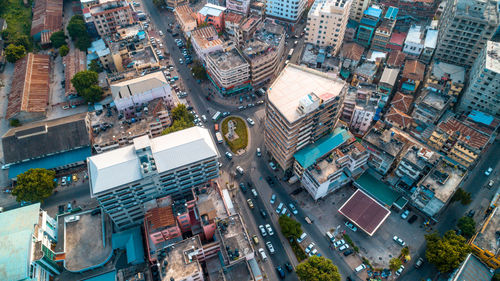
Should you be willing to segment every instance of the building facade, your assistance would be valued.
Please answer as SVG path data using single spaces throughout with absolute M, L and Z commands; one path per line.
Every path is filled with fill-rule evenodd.
M 296 0 L 292 1 L 278 0 L 268 0 L 266 4 L 266 15 L 270 17 L 281 19 L 287 21 L 293 22 L 297 22 L 300 18 L 305 10 L 307 1 L 305 0 Z
M 116 0 L 114 1 L 104 1 L 100 3 L 89 8 L 84 9 L 84 18 L 87 23 L 93 23 L 97 32 L 101 37 L 110 34 L 116 33 L 118 28 L 123 26 L 132 25 L 135 21 L 132 14 L 132 10 L 131 5 L 128 4 L 127 1 L 121 0 Z
M 356 41 L 361 45 L 365 47 L 370 46 L 372 39 L 375 34 L 376 29 L 382 13 L 382 10 L 377 6 L 371 6 L 363 12 L 363 15 L 360 21 L 356 37 Z
M 488 41 L 484 49 L 476 60 L 470 72 L 470 83 L 463 95 L 461 100 L 460 107 L 461 111 L 469 112 L 472 110 L 478 110 L 492 115 L 496 117 L 500 117 L 500 62 L 500 43 L 491 41 Z
M 251 0 L 226 0 L 226 7 L 227 9 L 243 15 L 247 15 L 249 11 L 250 5 Z
M 363 13 L 368 7 L 370 3 L 370 1 L 368 0 L 353 0 L 349 18 L 354 21 L 359 22 L 361 19 L 363 15 Z
M 218 161 L 219 155 L 213 139 L 208 130 L 197 127 L 192 127 L 187 129 L 151 139 L 147 136 L 135 138 L 131 145 L 93 156 L 88 158 L 88 171 L 91 196 L 97 199 L 104 211 L 109 214 L 111 218 L 118 228 L 122 229 L 142 223 L 145 212 L 143 203 L 166 195 L 178 196 L 188 193 L 194 188 L 202 186 L 209 181 L 218 177 L 219 170 Z
M 380 51 L 388 51 L 389 49 L 387 45 L 390 43 L 391 36 L 396 23 L 398 12 L 398 8 L 390 6 L 387 10 L 381 23 L 377 28 L 374 35 L 372 43 L 372 49 Z
M 352 2 L 351 0 L 316 0 L 309 11 L 307 19 L 306 36 L 306 42 L 313 44 L 322 48 L 329 46 L 333 47 L 332 54 L 337 55 L 343 42 Z
M 245 60 L 242 54 L 234 47 L 229 47 L 229 50 L 216 51 L 208 54 L 206 57 L 206 68 L 209 78 L 212 83 L 222 95 L 230 95 L 248 91 L 251 88 L 250 67 L 249 63 Z
M 467 67 L 471 67 L 478 56 L 486 45 L 487 40 L 490 40 L 498 29 L 500 20 L 498 8 L 498 1 L 492 0 L 448 0 L 439 24 L 438 44 L 435 53 L 435 58 L 441 61 Z

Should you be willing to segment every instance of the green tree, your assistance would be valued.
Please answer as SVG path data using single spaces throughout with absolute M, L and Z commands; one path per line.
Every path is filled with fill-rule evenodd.
M 9 121 L 11 127 L 17 127 L 21 126 L 21 124 L 19 120 L 17 119 L 11 119 L 10 122 Z
M 467 205 L 471 203 L 472 201 L 471 197 L 471 193 L 467 192 L 461 188 L 458 188 L 452 197 L 451 202 L 460 201 L 462 205 Z
M 395 271 L 399 269 L 402 264 L 402 261 L 398 258 L 394 257 L 396 258 L 392 258 L 389 262 L 389 268 L 393 271 Z
M 168 128 L 167 128 L 162 132 L 162 136 L 167 134 L 185 129 L 194 126 L 194 116 L 189 112 L 184 104 L 179 104 L 176 108 L 172 109 L 171 113 L 172 117 L 172 125 Z
M 75 42 L 75 46 L 79 49 L 84 52 L 87 52 L 87 50 L 91 45 L 91 40 L 89 36 L 82 36 L 84 37 L 79 37 L 77 41 Z
M 22 58 L 26 55 L 26 50 L 24 46 L 23 45 L 19 45 L 9 44 L 5 50 L 5 52 L 6 60 L 9 62 L 14 63 L 18 60 Z
M 66 45 L 62 45 L 59 49 L 59 53 L 61 56 L 62 57 L 66 56 L 69 52 L 69 47 Z
M 16 197 L 17 202 L 25 201 L 32 202 L 42 202 L 51 195 L 55 186 L 54 178 L 55 176 L 55 172 L 51 170 L 48 170 L 40 168 L 30 169 L 22 174 L 17 176 L 17 183 L 11 193 Z
M 50 37 L 50 40 L 54 48 L 59 48 L 64 45 L 66 45 L 66 37 L 64 31 L 60 30 L 62 31 L 57 31 L 53 33 Z
M 298 276 L 301 281 L 341 281 L 341 276 L 338 270 L 337 266 L 334 265 L 331 260 L 323 257 L 313 256 L 301 263 L 296 267 L 296 272 Z
M 97 73 L 99 73 L 103 71 L 103 69 L 98 59 L 95 59 L 91 61 L 89 65 L 89 70 L 93 71 Z
M 465 216 L 465 217 L 460 218 L 457 223 L 457 227 L 462 231 L 462 235 L 466 238 L 468 239 L 472 237 L 475 234 L 476 230 L 476 224 L 474 220 L 472 218 L 468 217 Z
M 17 45 L 23 45 L 26 50 L 30 50 L 32 45 L 30 38 L 27 35 L 23 34 L 16 34 L 16 35 L 12 41 L 12 44 Z
M 450 230 L 441 237 L 436 233 L 425 235 L 427 243 L 426 256 L 427 260 L 437 268 L 440 272 L 445 273 L 450 271 L 458 267 L 462 263 L 466 256 L 470 251 L 470 246 L 466 244 L 466 239 L 462 236 L 457 235 L 454 231 Z
M 67 30 L 71 38 L 75 43 L 75 46 L 81 50 L 82 51 L 86 51 L 88 47 L 90 47 L 91 40 L 86 28 L 84 20 L 82 16 L 80 15 L 74 15 L 70 20 L 67 26 Z
M 291 218 L 285 215 L 281 215 L 279 218 L 279 223 L 281 230 L 281 231 L 285 237 L 290 238 L 296 239 L 299 238 L 302 233 L 301 224 L 294 219 Z
M 153 0 L 153 2 L 156 6 L 160 7 L 165 5 L 165 1 L 163 0 Z
M 96 72 L 89 70 L 84 70 L 86 71 L 81 71 L 75 74 L 75 75 L 71 80 L 72 85 L 74 86 L 78 94 L 86 100 L 86 102 L 96 102 L 102 99 L 103 92 L 101 87 L 98 86 L 98 75 Z
M 207 80 L 208 78 L 206 70 L 201 63 L 197 60 L 193 62 L 192 70 L 195 78 L 201 80 Z
M 84 89 L 80 95 L 81 96 L 85 99 L 86 102 L 89 102 L 94 103 L 99 101 L 102 100 L 104 92 L 103 91 L 101 87 L 97 85 L 92 85 L 88 88 Z

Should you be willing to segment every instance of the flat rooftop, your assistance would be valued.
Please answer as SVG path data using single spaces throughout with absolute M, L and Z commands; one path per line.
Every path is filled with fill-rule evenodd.
M 435 61 L 432 67 L 432 76 L 433 76 L 438 79 L 445 80 L 450 80 L 454 83 L 464 84 L 465 82 L 465 69 L 464 67 L 446 63 L 438 61 Z
M 313 93 L 325 102 L 341 95 L 346 86 L 346 83 L 330 74 L 324 73 L 320 71 L 305 67 L 289 63 L 286 66 L 268 89 L 268 98 L 270 103 L 291 123 L 295 122 L 303 116 L 296 110 L 299 106 L 299 101 L 309 94 Z
M 219 70 L 225 71 L 239 67 L 243 65 L 248 65 L 247 61 L 243 57 L 240 53 L 235 47 L 230 50 L 225 52 L 223 51 L 216 51 L 208 54 Z
M 144 93 L 148 91 L 162 87 L 166 87 L 170 90 L 170 86 L 167 81 L 164 74 L 160 71 L 157 71 L 140 77 L 116 83 L 110 85 L 112 95 L 115 100 L 117 99 L 128 98 L 134 95 Z
M 364 136 L 363 141 L 367 142 L 382 151 L 386 152 L 393 157 L 397 156 L 404 146 L 407 141 L 407 139 L 400 135 L 392 129 L 388 129 L 378 128 L 374 126 L 368 133 Z
M 199 251 L 202 251 L 202 245 L 199 236 L 198 235 L 186 239 L 171 246 L 169 251 L 166 251 L 166 255 L 165 259 L 168 263 L 165 270 L 163 281 L 178 280 L 182 280 L 203 271 L 199 262 L 196 257 Z
M 191 31 L 191 37 L 194 42 L 195 40 L 197 44 L 200 48 L 204 49 L 216 46 L 221 45 L 224 43 L 222 39 L 219 38 L 216 30 L 212 25 L 204 27 Z
M 488 218 L 484 222 L 480 230 L 477 235 L 474 239 L 472 243 L 482 249 L 488 251 L 494 255 L 498 255 L 500 251 L 500 246 L 498 243 L 498 236 L 496 232 L 500 229 L 500 210 L 497 206 Z
M 487 41 L 486 52 L 487 52 L 486 61 L 486 68 L 497 73 L 500 73 L 500 43 L 491 41 Z
M 440 111 L 446 106 L 450 98 L 449 96 L 446 96 L 438 93 L 432 90 L 426 89 L 425 88 L 421 102 L 419 102 L 419 104 L 423 104 Z
M 228 215 L 226 208 L 225 208 L 223 200 L 219 192 L 215 188 L 217 187 L 211 187 L 206 189 L 207 192 L 198 194 L 197 204 L 200 214 L 210 213 L 212 210 L 215 217 L 210 219 L 221 218 L 226 218 Z
M 223 253 L 227 259 L 231 262 L 245 256 L 250 254 L 253 252 L 253 248 L 250 242 L 250 238 L 239 215 L 234 215 L 218 222 L 218 229 L 222 237 L 222 241 L 224 246 Z M 238 257 L 234 256 L 236 248 L 239 253 Z
M 390 211 L 368 195 L 359 189 L 354 192 L 354 194 L 340 207 L 339 212 L 370 236 L 374 234 L 387 218 L 390 214 Z
M 430 172 L 427 176 L 422 182 L 421 185 L 428 189 L 433 191 L 435 197 L 444 203 L 446 203 L 451 196 L 453 195 L 459 184 L 465 175 L 465 173 L 443 162 L 441 162 L 436 168 L 436 169 Z

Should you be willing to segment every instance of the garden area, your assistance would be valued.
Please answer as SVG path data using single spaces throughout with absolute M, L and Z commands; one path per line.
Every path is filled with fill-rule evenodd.
M 248 142 L 248 130 L 244 120 L 238 117 L 229 117 L 224 119 L 222 123 L 221 129 L 224 139 L 229 146 L 232 152 L 236 154 L 239 150 L 247 148 Z M 234 125 L 235 123 L 234 134 L 231 138 L 228 137 L 229 127 L 228 123 L 232 120 Z
M 32 16 L 31 10 L 32 4 L 31 0 L 27 1 L 27 5 L 25 6 L 22 1 L 16 0 L 0 0 L 0 17 L 6 19 L 7 23 L 7 28 L 5 32 L 4 37 L 9 37 L 10 41 L 15 40 L 14 36 L 25 35 L 29 37 L 31 28 Z

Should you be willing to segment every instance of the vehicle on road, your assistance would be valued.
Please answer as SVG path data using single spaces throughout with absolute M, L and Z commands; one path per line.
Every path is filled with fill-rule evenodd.
M 270 254 L 274 254 L 275 252 L 275 250 L 271 242 L 269 241 L 265 243 L 267 244 L 266 245 L 270 253 Z
M 329 241 L 329 242 L 333 243 L 335 242 L 335 238 L 328 230 L 326 233 L 327 238 Z
M 241 175 L 245 174 L 244 173 L 244 171 L 242 167 L 241 166 L 237 166 L 236 169 L 237 172 Z
M 423 263 L 423 259 L 421 257 L 419 258 L 418 259 L 415 264 L 415 268 L 420 268 Z
M 295 215 L 299 214 L 298 213 L 298 210 L 296 208 L 293 203 L 289 203 L 288 205 L 290 208 L 291 212 Z
M 270 201 L 270 204 L 273 205 L 275 203 L 276 199 L 276 194 L 272 194 Z
M 220 111 L 216 112 L 212 117 L 212 120 L 213 122 L 217 122 L 221 117 L 222 116 Z
M 488 176 L 490 175 L 493 170 L 490 166 L 485 172 L 485 175 Z
M 226 117 L 230 115 L 232 113 L 228 112 L 223 112 L 222 115 L 222 117 Z
M 345 240 L 343 239 L 339 240 L 338 240 L 333 243 L 334 247 L 336 248 L 344 244 L 345 244 Z
M 203 122 L 207 122 L 207 118 L 206 115 L 202 115 L 201 118 L 203 121 Z
M 257 157 L 261 157 L 261 151 L 260 147 L 257 147 L 256 152 Z
M 257 245 L 259 242 L 258 238 L 255 234 L 254 236 L 253 234 L 252 239 L 255 245 Z
M 284 266 L 287 270 L 288 272 L 292 272 L 293 270 L 293 266 L 289 263 L 291 262 L 286 262 L 284 265 Z
M 348 256 L 354 253 L 355 252 L 351 249 L 346 250 L 348 251 L 343 252 L 343 255 L 347 257 Z
M 273 162 L 269 162 L 269 164 L 271 168 L 273 171 L 276 170 L 276 166 Z
M 352 230 L 354 232 L 358 231 L 357 230 L 357 226 L 356 228 L 351 222 L 347 221 L 345 222 L 345 226 Z
M 250 199 L 248 199 L 247 202 L 250 208 L 254 208 L 254 205 L 252 200 Z
M 267 213 L 264 209 L 260 209 L 261 216 L 264 218 L 267 218 Z
M 285 278 L 285 273 L 281 266 L 277 266 L 276 269 L 280 278 L 283 279 Z
M 280 214 L 284 205 L 283 203 L 279 203 L 278 208 L 277 206 L 276 213 L 279 214 Z
M 281 214 L 279 215 L 287 215 L 287 211 L 288 211 L 286 207 L 283 207 L 282 211 L 281 209 Z M 290 216 L 289 213 L 288 216 Z
M 261 233 L 262 236 L 265 237 L 267 236 L 267 233 L 263 225 L 259 225 L 259 229 Z
M 411 224 L 416 220 L 417 220 L 418 217 L 416 215 L 412 215 L 408 221 L 409 224 Z
M 313 221 L 307 216 L 304 217 L 305 221 L 309 224 L 312 224 Z
M 304 232 L 304 234 L 303 232 L 299 238 L 297 238 L 297 242 L 300 243 L 307 237 L 307 233 Z
M 80 216 L 76 216 L 72 215 L 74 216 L 70 216 L 66 218 L 65 217 L 65 222 L 75 222 L 80 220 Z
M 394 241 L 398 244 L 404 247 L 406 244 L 402 239 L 395 235 L 393 238 L 393 242 Z
M 67 184 L 66 179 L 66 177 L 62 177 L 61 180 L 61 185 L 64 186 Z
M 271 236 L 275 234 L 274 233 L 272 227 L 271 228 L 270 224 L 266 224 L 265 226 L 269 235 Z
M 475 210 L 471 209 L 467 214 L 468 217 L 472 218 L 475 214 Z
M 494 180 L 490 180 L 488 183 L 488 188 L 492 189 L 490 188 L 492 188 L 494 184 Z
M 312 256 L 318 254 L 318 250 L 315 248 L 307 255 Z
M 343 251 L 349 248 L 349 244 L 346 243 L 344 244 L 337 249 L 342 252 Z
M 263 261 L 267 261 L 267 255 L 266 255 L 264 250 L 263 248 L 259 248 L 259 250 L 258 250 L 261 256 L 261 258 Z
M 258 194 L 256 190 L 255 189 L 251 189 L 252 196 L 253 195 L 256 199 L 258 196 Z
M 221 144 L 223 143 L 223 138 L 221 133 L 220 132 L 216 132 L 215 135 L 218 143 Z
M 247 122 L 252 126 L 256 125 L 254 124 L 256 123 L 252 120 L 254 119 L 248 118 L 247 117 Z
M 403 219 L 407 219 L 409 215 L 410 211 L 409 213 L 409 210 L 405 210 L 401 215 L 402 220 Z
M 355 271 L 356 273 L 362 271 L 364 269 L 366 269 L 366 265 L 364 264 L 363 264 L 359 265 L 359 266 L 355 268 Z
M 311 243 L 306 247 L 305 252 L 307 254 L 312 251 L 313 248 L 315 244 L 313 241 L 312 243 Z
M 247 189 L 244 183 L 240 183 L 239 185 L 241 190 L 242 190 L 242 192 L 246 193 Z
M 228 159 L 232 159 L 233 157 L 233 156 L 230 152 L 226 152 L 225 155 Z
M 403 270 L 405 269 L 404 265 L 401 265 L 400 267 L 395 273 L 396 276 L 400 276 Z

